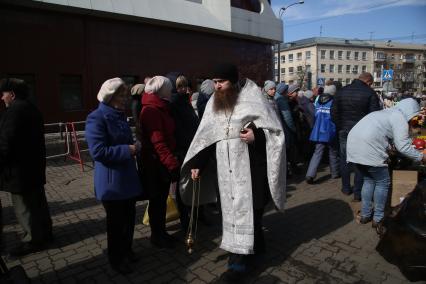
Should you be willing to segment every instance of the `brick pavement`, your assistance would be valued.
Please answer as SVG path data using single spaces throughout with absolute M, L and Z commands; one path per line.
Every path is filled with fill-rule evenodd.
M 54 226 L 55 242 L 45 251 L 29 255 L 6 263 L 11 266 L 21 263 L 34 283 L 213 283 L 226 269 L 226 253 L 218 247 L 220 240 L 220 224 L 218 215 L 212 210 L 206 210 L 214 225 L 206 226 L 200 223 L 195 253 L 191 255 L 187 254 L 183 244 L 184 236 L 176 222 L 168 224 L 168 229 L 183 243 L 174 250 L 158 250 L 151 246 L 149 240 L 150 229 L 139 222 L 135 229 L 134 249 L 141 259 L 135 267 L 137 271 L 127 276 L 119 275 L 109 268 L 106 257 L 105 213 L 101 205 L 94 199 L 91 164 L 86 162 L 86 171 L 82 174 L 78 165 L 74 162 L 49 161 L 47 170 L 48 182 L 46 189 Z M 256 268 L 250 275 L 247 283 L 403 283 L 407 281 L 395 266 L 388 263 L 374 250 L 379 239 L 370 225 L 359 225 L 354 222 L 351 198 L 340 194 L 340 181 L 328 179 L 327 171 L 319 174 L 321 184 L 307 185 L 304 181 L 290 180 L 288 187 L 288 206 L 284 214 L 270 210 L 264 218 L 265 234 L 267 245 L 267 252 L 256 264 Z M 17 244 L 21 231 L 16 222 L 8 194 L 1 192 L 0 197 L 3 203 L 4 233 L 4 246 L 6 250 Z M 146 204 L 141 201 L 136 208 L 138 221 L 143 215 Z

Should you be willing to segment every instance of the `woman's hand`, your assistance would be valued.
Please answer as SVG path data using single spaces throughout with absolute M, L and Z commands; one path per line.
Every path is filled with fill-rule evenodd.
M 254 142 L 255 138 L 253 131 L 251 128 L 244 128 L 240 133 L 240 139 L 244 142 L 248 144 L 252 144 Z
M 194 181 L 195 180 L 199 178 L 199 169 L 191 169 L 191 177 Z

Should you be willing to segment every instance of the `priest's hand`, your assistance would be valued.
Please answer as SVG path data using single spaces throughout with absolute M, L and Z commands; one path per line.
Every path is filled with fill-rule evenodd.
M 199 169 L 191 169 L 191 177 L 194 181 L 195 180 L 199 178 Z
M 255 138 L 253 131 L 251 128 L 244 128 L 240 133 L 240 139 L 245 143 L 250 144 L 254 142 Z

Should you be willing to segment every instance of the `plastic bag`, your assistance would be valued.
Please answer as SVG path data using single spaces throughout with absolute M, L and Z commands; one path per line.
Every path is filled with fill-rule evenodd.
M 176 220 L 180 217 L 179 212 L 177 208 L 175 200 L 174 200 L 170 194 L 169 193 L 167 200 L 166 219 L 166 223 Z M 149 225 L 149 212 L 148 214 L 149 202 L 148 204 L 145 211 L 142 223 L 145 225 Z

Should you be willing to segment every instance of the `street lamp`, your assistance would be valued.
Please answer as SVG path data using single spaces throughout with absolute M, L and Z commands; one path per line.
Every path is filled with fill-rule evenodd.
M 281 77 L 280 62 L 281 61 L 280 54 L 280 43 L 278 43 L 277 46 L 278 46 L 277 51 L 277 60 L 278 78 L 278 83 L 282 82 L 281 81 Z M 294 5 L 303 4 L 304 4 L 304 1 L 302 0 L 297 2 L 296 2 L 284 7 L 281 7 L 279 11 L 279 18 L 281 19 L 284 12 L 285 11 L 290 7 Z M 284 24 L 283 26 L 283 33 L 284 31 Z

